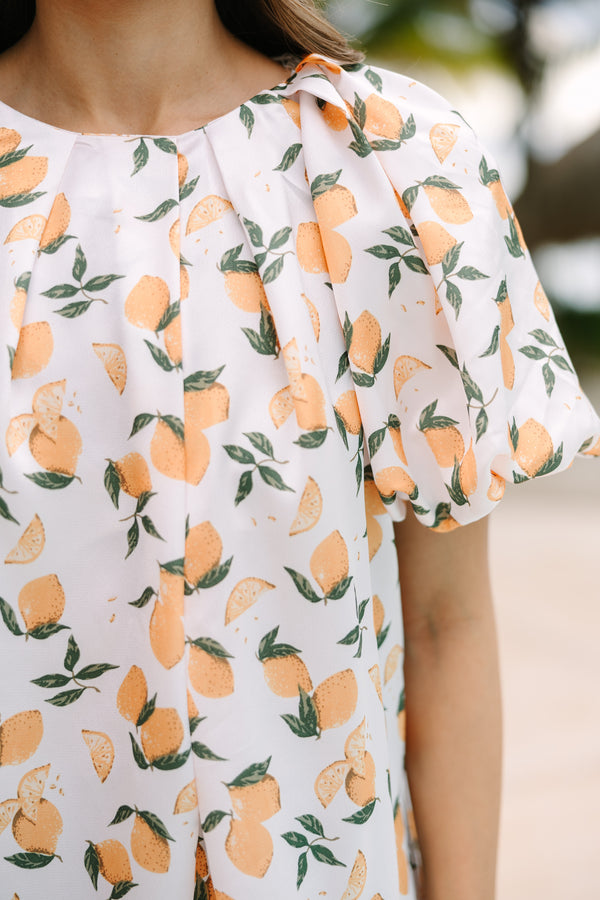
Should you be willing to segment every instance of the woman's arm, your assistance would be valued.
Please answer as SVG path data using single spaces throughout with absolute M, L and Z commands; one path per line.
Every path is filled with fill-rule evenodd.
M 440 536 L 418 523 L 409 507 L 406 521 L 394 525 L 400 572 L 405 638 L 407 772 L 422 856 L 426 900 L 494 900 L 501 785 L 502 716 L 496 632 L 488 570 L 487 523 L 485 519 Z

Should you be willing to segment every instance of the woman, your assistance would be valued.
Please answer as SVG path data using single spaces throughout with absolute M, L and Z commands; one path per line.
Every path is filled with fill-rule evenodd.
M 2 888 L 14 897 L 121 896 L 262 900 L 293 897 L 493 899 L 498 825 L 501 727 L 496 639 L 487 568 L 486 516 L 502 496 L 504 484 L 567 468 L 577 452 L 599 455 L 600 422 L 580 389 L 565 349 L 547 356 L 562 340 L 492 161 L 462 118 L 438 94 L 392 71 L 368 65 L 306 1 L 271 2 L 38 0 L 35 18 L 7 21 L 0 70 L 1 324 L 11 363 L 2 367 L 2 684 L 1 762 Z

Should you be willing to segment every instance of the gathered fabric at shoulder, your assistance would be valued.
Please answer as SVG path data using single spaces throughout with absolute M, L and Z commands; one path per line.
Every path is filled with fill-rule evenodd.
M 406 498 L 423 524 L 445 532 L 486 515 L 503 495 L 506 481 L 517 483 L 567 468 L 577 454 L 600 456 L 600 420 L 581 388 L 494 161 L 465 120 L 437 92 L 390 69 L 363 64 L 341 67 L 331 59 L 313 54 L 300 64 L 303 91 L 300 102 L 306 168 L 336 303 L 348 352 L 339 362 L 340 372 L 351 368 L 374 480 L 394 519 L 404 517 Z

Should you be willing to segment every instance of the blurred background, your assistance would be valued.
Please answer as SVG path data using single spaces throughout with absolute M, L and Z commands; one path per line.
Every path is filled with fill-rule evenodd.
M 339 28 L 357 37 L 353 43 L 366 51 L 370 63 L 389 67 L 428 84 L 449 99 L 477 131 L 496 159 L 583 387 L 600 411 L 600 0 L 325 0 L 326 13 Z M 579 458 L 567 472 L 513 487 L 491 518 L 491 562 L 500 644 L 505 730 L 504 791 L 498 878 L 498 900 L 597 900 L 600 896 L 600 578 L 600 462 Z

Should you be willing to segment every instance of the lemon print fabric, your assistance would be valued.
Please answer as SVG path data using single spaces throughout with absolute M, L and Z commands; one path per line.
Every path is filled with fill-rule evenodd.
M 393 526 L 411 504 L 422 525 L 443 534 L 493 511 L 507 485 L 566 469 L 576 455 L 600 456 L 600 422 L 582 391 L 493 160 L 458 113 L 435 92 L 388 69 L 310 55 L 299 61 L 288 79 L 205 125 L 177 136 L 79 134 L 44 124 L 0 103 L 0 328 L 5 348 L 0 371 L 0 877 L 6 897 L 252 900 L 329 897 L 333 900 L 417 900 L 422 867 L 404 765 L 407 709 L 403 680 L 404 643 Z

